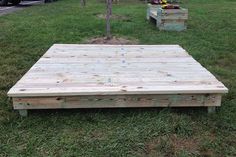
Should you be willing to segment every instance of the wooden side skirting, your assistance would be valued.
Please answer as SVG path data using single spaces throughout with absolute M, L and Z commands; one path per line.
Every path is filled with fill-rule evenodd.
M 42 109 L 79 108 L 105 108 L 140 107 L 187 107 L 192 106 L 190 107 L 205 106 L 220 106 L 221 102 L 221 94 L 171 94 L 169 95 L 110 95 L 88 96 L 73 96 L 51 97 L 37 97 L 17 98 L 13 98 L 13 103 L 14 109 L 20 110 L 29 109 Z

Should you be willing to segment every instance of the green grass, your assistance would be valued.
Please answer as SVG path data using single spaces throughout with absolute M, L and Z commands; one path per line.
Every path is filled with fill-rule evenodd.
M 138 39 L 141 44 L 180 44 L 196 59 L 210 71 L 229 88 L 229 93 L 223 97 L 222 105 L 215 114 L 208 115 L 205 108 L 158 109 L 108 109 L 52 110 L 30 111 L 29 117 L 25 118 L 20 117 L 17 112 L 13 111 L 11 102 L 6 93 L 40 57 L 54 43 L 80 43 L 89 38 L 103 36 L 105 32 L 105 21 L 96 18 L 95 14 L 105 13 L 105 3 L 90 0 L 85 8 L 81 8 L 79 0 L 62 0 L 55 3 L 31 7 L 24 10 L 0 17 L 0 156 L 103 156 L 220 156 L 236 156 L 236 36 L 236 2 L 232 0 L 183 0 L 183 6 L 189 9 L 188 31 L 182 32 L 161 32 L 156 29 L 154 24 L 148 23 L 145 19 L 145 13 L 146 5 L 137 0 L 122 1 L 119 5 L 114 5 L 113 14 L 128 15 L 129 20 L 112 20 L 112 35 Z

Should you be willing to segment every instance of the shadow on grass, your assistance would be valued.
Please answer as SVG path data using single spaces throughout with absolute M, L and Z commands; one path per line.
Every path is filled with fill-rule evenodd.
M 165 112 L 181 114 L 186 115 L 193 115 L 202 113 L 207 114 L 207 108 L 205 107 L 174 107 L 170 108 L 160 107 L 156 108 L 152 107 L 148 108 L 102 108 L 78 109 L 47 109 L 33 110 L 29 110 L 29 116 L 39 116 L 56 115 L 67 116 L 75 114 L 83 114 L 81 115 L 89 114 L 93 114 L 97 113 L 105 115 L 121 114 L 138 113 L 151 113 L 155 112 L 156 113 Z

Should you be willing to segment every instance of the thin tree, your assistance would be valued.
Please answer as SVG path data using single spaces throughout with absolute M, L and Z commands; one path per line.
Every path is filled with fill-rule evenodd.
M 86 4 L 86 0 L 81 0 L 81 6 L 85 6 Z
M 107 8 L 106 19 L 106 35 L 107 39 L 111 39 L 111 29 L 110 22 L 112 11 L 112 0 L 106 0 L 106 6 L 107 4 L 106 10 Z

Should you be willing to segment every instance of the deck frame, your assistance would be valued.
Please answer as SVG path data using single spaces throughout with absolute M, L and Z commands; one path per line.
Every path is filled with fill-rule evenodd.
M 80 45 L 56 44 L 51 47 L 29 71 L 16 84 L 8 93 L 8 96 L 12 97 L 14 109 L 19 110 L 20 116 L 27 116 L 27 110 L 36 109 L 55 109 L 78 108 L 104 108 L 149 107 L 207 107 L 209 113 L 214 112 L 216 107 L 221 105 L 221 98 L 224 93 L 227 93 L 228 89 L 187 53 L 184 49 L 177 45 Z
M 87 96 L 55 97 L 40 97 L 18 98 L 13 98 L 13 103 L 14 109 L 18 110 L 20 115 L 23 117 L 28 117 L 28 109 L 32 110 L 35 109 L 60 109 L 83 108 L 122 108 L 145 107 L 190 107 L 188 106 L 195 107 L 207 107 L 208 113 L 215 113 L 216 107 L 221 105 L 221 98 L 222 98 L 221 94 L 176 94 L 172 95 L 134 95 L 104 96 Z
M 188 107 L 186 106 L 196 107 L 203 106 L 201 107 L 216 106 L 220 106 L 221 102 L 221 94 L 174 94 L 172 95 L 117 95 L 113 96 L 109 95 L 91 96 L 72 96 L 50 97 L 41 97 L 19 98 L 13 98 L 14 109 L 20 110 L 27 109 L 49 109 L 70 108 L 117 108 L 122 107 L 120 108 L 127 107 Z

